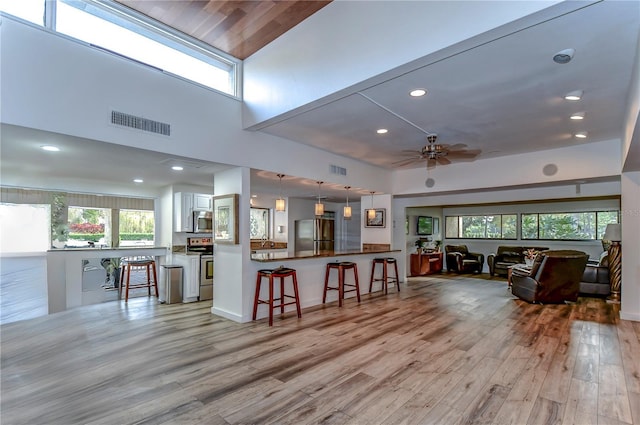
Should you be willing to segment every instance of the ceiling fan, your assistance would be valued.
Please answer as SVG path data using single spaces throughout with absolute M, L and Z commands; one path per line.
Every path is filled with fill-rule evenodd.
M 436 164 L 447 165 L 453 162 L 469 162 L 474 160 L 482 151 L 478 149 L 470 150 L 465 148 L 468 146 L 464 144 L 447 145 L 437 143 L 437 134 L 429 134 L 427 137 L 428 144 L 418 151 L 412 150 L 404 150 L 405 153 L 412 154 L 410 158 L 404 159 L 393 163 L 400 167 L 426 160 L 428 169 L 435 167 Z

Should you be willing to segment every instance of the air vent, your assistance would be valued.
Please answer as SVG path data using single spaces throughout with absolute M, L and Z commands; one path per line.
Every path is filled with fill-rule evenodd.
M 149 132 L 163 135 L 170 136 L 170 124 L 160 122 L 116 111 L 112 111 L 111 116 L 111 123 L 117 125 L 123 126 Z
M 331 174 L 335 174 L 345 176 L 347 175 L 347 172 L 346 168 L 335 165 L 330 165 L 330 172 Z

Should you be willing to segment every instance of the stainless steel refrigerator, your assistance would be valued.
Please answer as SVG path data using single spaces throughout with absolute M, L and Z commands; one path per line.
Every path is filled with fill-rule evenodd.
M 308 219 L 304 220 L 295 220 L 295 252 L 313 250 L 314 252 L 323 251 L 334 251 L 334 240 L 335 236 L 334 229 L 334 220 L 326 219 Z

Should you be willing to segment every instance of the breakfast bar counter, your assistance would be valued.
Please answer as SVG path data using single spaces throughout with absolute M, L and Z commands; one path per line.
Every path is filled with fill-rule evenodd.
M 400 260 L 402 250 L 385 249 L 381 250 L 319 251 L 283 252 L 259 252 L 251 254 L 251 276 L 257 276 L 258 271 L 263 269 L 290 268 L 296 270 L 300 301 L 302 308 L 323 304 L 325 274 L 329 263 L 351 262 L 356 264 L 358 274 L 360 291 L 362 295 L 369 293 L 369 286 L 374 258 L 387 258 L 392 257 Z M 344 308 L 349 308 L 357 303 L 354 292 L 344 302 Z M 327 304 L 338 300 L 338 291 L 329 291 L 327 298 Z M 258 319 L 268 316 L 268 310 L 266 306 L 260 306 L 258 310 Z M 381 282 L 376 282 L 373 287 L 373 293 L 381 290 Z M 330 276 L 330 282 L 334 284 L 337 280 L 337 276 L 334 271 Z M 382 276 L 382 269 L 378 266 L 375 272 L 377 277 Z M 345 277 L 349 282 L 353 282 L 351 272 Z M 405 280 L 402 274 L 399 278 L 401 282 Z M 288 311 L 293 307 L 289 306 Z
M 357 250 L 335 251 L 304 251 L 290 252 L 280 251 L 270 252 L 266 251 L 253 253 L 251 255 L 251 260 L 262 262 L 268 262 L 305 259 L 318 258 L 325 259 L 328 257 L 338 257 L 358 255 L 366 255 L 373 254 L 377 256 L 387 253 L 401 252 L 399 250 L 385 250 L 367 251 Z

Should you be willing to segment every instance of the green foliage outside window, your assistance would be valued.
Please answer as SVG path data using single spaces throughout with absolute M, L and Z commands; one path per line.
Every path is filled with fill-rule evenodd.
M 604 233 L 607 224 L 612 223 L 618 223 L 618 211 L 603 211 L 595 212 L 552 213 L 528 214 L 522 214 L 522 239 L 561 240 L 593 240 L 600 239 Z
M 516 239 L 517 231 L 517 214 L 497 214 L 495 215 L 457 216 L 445 217 L 445 233 L 447 238 L 487 239 Z

